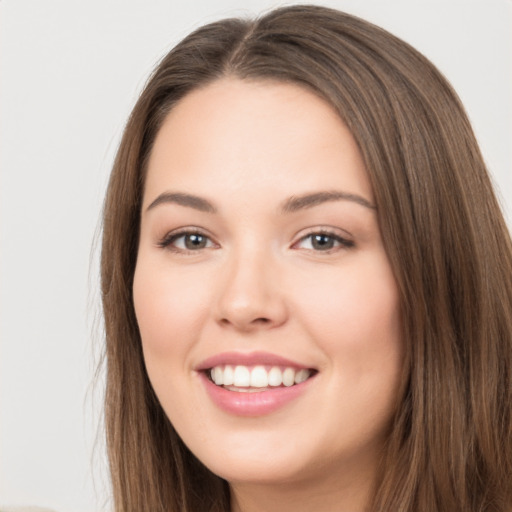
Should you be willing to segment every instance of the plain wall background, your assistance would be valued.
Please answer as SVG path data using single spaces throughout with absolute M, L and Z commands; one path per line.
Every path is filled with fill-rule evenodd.
M 0 103 L 0 218 L 1 222 L 0 279 L 0 504 L 37 504 L 65 512 L 89 512 L 103 510 L 107 494 L 105 464 L 101 440 L 93 458 L 93 448 L 101 407 L 101 379 L 96 393 L 93 389 L 95 357 L 102 342 L 96 325 L 99 308 L 97 254 L 92 249 L 109 169 L 128 113 L 156 60 L 195 27 L 222 17 L 254 14 L 284 3 L 270 0 L 190 0 L 186 2 L 167 0 L 88 0 L 0 0 L 1 95 Z M 510 220 L 512 213 L 512 1 L 506 0 L 341 0 L 316 2 L 351 12 L 378 24 L 411 43 L 433 61 L 450 80 L 464 102 Z

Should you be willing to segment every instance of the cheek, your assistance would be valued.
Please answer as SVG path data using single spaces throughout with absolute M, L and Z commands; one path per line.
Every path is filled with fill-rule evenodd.
M 402 334 L 398 290 L 387 260 L 383 256 L 365 261 L 359 260 L 357 266 L 348 266 L 341 271 L 329 272 L 324 275 L 317 274 L 314 279 L 302 283 L 302 292 L 297 291 L 295 295 L 298 299 L 298 303 L 305 326 L 324 351 L 332 356 L 344 369 L 344 373 L 353 368 L 354 373 L 371 370 L 389 361 L 390 372 L 402 363 Z
M 159 262 L 147 263 L 143 260 L 137 263 L 134 279 L 133 291 L 135 311 L 145 353 L 164 360 L 169 357 L 188 350 L 194 342 L 196 335 L 205 321 L 209 310 L 208 288 L 194 286 L 194 282 L 188 275 L 178 272 L 170 272 L 168 268 L 159 268 Z

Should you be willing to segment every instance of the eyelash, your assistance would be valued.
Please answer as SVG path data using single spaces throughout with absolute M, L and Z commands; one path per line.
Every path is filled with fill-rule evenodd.
M 315 250 L 314 248 L 308 249 L 314 252 L 319 253 L 324 253 L 329 254 L 339 249 L 349 249 L 354 247 L 355 243 L 351 240 L 348 239 L 341 236 L 337 233 L 333 231 L 323 228 L 325 229 L 316 229 L 310 232 L 303 236 L 296 242 L 291 246 L 294 247 L 307 239 L 311 239 L 311 246 L 313 243 L 313 237 L 317 236 L 320 237 L 325 237 L 331 239 L 335 243 L 339 246 L 323 250 Z
M 189 254 L 197 252 L 204 249 L 211 249 L 215 244 L 208 235 L 200 230 L 194 229 L 187 229 L 176 232 L 169 233 L 157 243 L 158 247 L 167 249 L 173 252 L 181 254 Z M 306 249 L 318 253 L 324 253 L 329 254 L 339 249 L 349 249 L 354 247 L 355 243 L 351 240 L 347 239 L 332 231 L 324 229 L 317 229 L 305 235 L 292 245 L 292 249 L 309 238 L 312 246 L 314 242 L 312 241 L 315 236 L 328 238 L 339 246 L 333 247 L 323 250 L 316 250 L 313 248 Z M 202 237 L 211 245 L 194 249 L 179 248 L 174 245 L 177 240 L 192 236 L 197 236 Z
M 174 245 L 176 241 L 182 238 L 193 236 L 199 236 L 205 239 L 211 244 L 213 243 L 210 237 L 199 229 L 187 229 L 181 230 L 177 232 L 172 232 L 165 235 L 158 243 L 158 247 L 167 249 L 173 252 L 183 254 L 198 252 L 201 249 L 209 249 L 212 247 L 202 247 L 199 249 L 195 249 L 179 248 Z

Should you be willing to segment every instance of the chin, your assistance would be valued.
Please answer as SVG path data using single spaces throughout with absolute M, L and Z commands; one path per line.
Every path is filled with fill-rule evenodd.
M 306 478 L 308 473 L 307 464 L 296 461 L 289 457 L 276 459 L 268 454 L 252 458 L 246 456 L 232 457 L 226 457 L 221 460 L 208 461 L 207 467 L 215 474 L 232 484 L 235 483 L 246 483 L 267 485 L 272 484 L 292 483 Z
M 265 484 L 271 485 L 280 484 L 291 484 L 312 481 L 338 472 L 343 465 L 344 451 L 342 445 L 335 448 L 337 456 L 333 457 L 332 449 L 337 442 L 327 433 L 319 438 L 306 429 L 295 426 L 293 434 L 289 425 L 276 429 L 270 429 L 262 422 L 257 422 L 253 429 L 227 429 L 218 433 L 212 428 L 208 433 L 209 443 L 202 443 L 195 439 L 190 439 L 189 447 L 198 459 L 212 472 L 230 483 Z M 331 439 L 331 442 L 326 442 L 321 439 Z M 347 460 L 353 458 L 347 453 Z

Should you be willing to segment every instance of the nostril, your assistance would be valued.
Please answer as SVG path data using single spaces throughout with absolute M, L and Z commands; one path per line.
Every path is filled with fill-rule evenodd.
M 263 327 L 272 324 L 272 319 L 265 317 L 260 317 L 252 319 L 246 322 L 237 322 L 228 318 L 221 318 L 219 323 L 224 326 L 228 326 L 232 325 L 241 328 L 249 329 L 260 326 Z
M 266 324 L 270 323 L 270 319 L 261 317 L 262 318 L 258 318 L 254 319 L 252 323 L 259 324 Z

